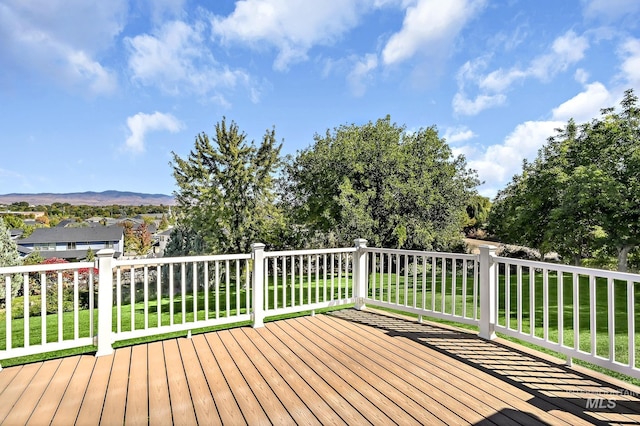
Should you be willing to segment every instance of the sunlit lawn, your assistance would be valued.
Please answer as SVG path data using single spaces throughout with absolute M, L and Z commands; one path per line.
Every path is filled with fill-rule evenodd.
M 160 299 L 154 294 L 148 294 L 148 304 L 144 304 L 144 293 L 138 288 L 135 295 L 136 304 L 124 303 L 119 306 L 120 316 L 115 300 L 113 310 L 113 331 L 129 331 L 134 330 L 194 322 L 195 317 L 199 322 L 208 319 L 224 318 L 248 313 L 246 302 L 247 295 L 245 289 L 235 290 L 235 285 L 231 285 L 228 292 L 224 287 L 217 290 L 211 288 L 205 298 L 205 292 L 200 288 L 194 299 L 193 292 L 188 292 L 184 298 L 179 293 L 172 298 L 163 295 Z M 299 279 L 284 286 L 281 280 L 276 287 L 270 278 L 265 296 L 269 309 L 299 306 L 322 301 L 336 299 L 352 294 L 352 283 L 351 276 L 343 276 L 318 282 L 304 278 L 301 283 Z M 24 347 L 25 331 L 25 318 L 14 318 L 11 322 L 12 348 Z M 42 345 L 42 317 L 38 315 L 29 317 L 29 345 Z M 46 315 L 46 342 L 57 342 L 59 338 L 59 315 L 54 313 Z M 75 312 L 63 312 L 62 317 L 62 334 L 63 340 L 73 339 L 75 334 Z M 90 337 L 90 309 L 80 309 L 78 313 L 78 337 Z M 6 349 L 6 312 L 1 312 L 0 317 L 0 350 Z M 93 309 L 94 330 L 97 330 L 98 309 Z

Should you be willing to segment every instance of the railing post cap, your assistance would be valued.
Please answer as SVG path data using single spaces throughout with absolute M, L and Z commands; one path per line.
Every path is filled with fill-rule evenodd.
M 367 245 L 368 240 L 360 238 L 356 238 L 358 239 L 354 239 L 354 243 L 356 247 L 366 247 Z
M 96 256 L 101 257 L 113 257 L 115 253 L 115 250 L 113 249 L 100 249 L 96 254 Z
M 481 250 L 486 250 L 493 251 L 497 250 L 498 247 L 493 245 L 487 244 L 482 244 L 484 245 L 480 245 L 479 248 Z
M 266 245 L 263 243 L 252 243 L 251 246 L 252 250 L 257 250 L 264 249 Z

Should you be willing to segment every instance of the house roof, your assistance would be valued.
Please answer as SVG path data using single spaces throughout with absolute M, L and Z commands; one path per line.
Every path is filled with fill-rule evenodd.
M 123 236 L 124 229 L 120 226 L 115 225 L 113 226 L 83 227 L 75 228 L 37 228 L 29 237 L 19 240 L 17 244 L 58 243 L 81 242 L 93 242 L 116 241 L 120 240 Z

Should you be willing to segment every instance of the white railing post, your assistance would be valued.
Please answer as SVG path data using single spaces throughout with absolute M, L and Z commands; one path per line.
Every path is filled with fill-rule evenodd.
M 367 254 L 366 250 L 367 244 L 367 239 L 355 239 L 354 242 L 356 249 L 354 263 L 354 269 L 353 273 L 354 287 L 355 309 L 362 310 L 366 308 L 364 301 L 367 294 Z
M 264 252 L 265 244 L 259 243 L 255 243 L 251 245 L 252 250 L 253 268 L 252 286 L 251 290 L 252 294 L 252 323 L 253 328 L 264 327 L 264 288 L 265 284 L 264 279 Z
M 102 249 L 96 253 L 98 260 L 99 275 L 98 290 L 98 310 L 97 351 L 96 356 L 101 356 L 113 354 L 112 341 L 112 334 L 113 292 L 113 276 L 112 263 L 115 252 L 113 249 Z
M 493 256 L 495 256 L 496 247 L 491 245 L 480 245 L 480 312 L 479 337 L 490 340 L 496 338 L 495 329 L 497 314 L 496 306 L 497 302 L 497 290 L 498 286 L 497 277 L 497 264 L 493 262 Z

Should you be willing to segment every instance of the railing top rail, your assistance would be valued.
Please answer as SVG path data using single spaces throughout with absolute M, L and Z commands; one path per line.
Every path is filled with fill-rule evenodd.
M 186 263 L 214 261 L 239 260 L 251 259 L 251 254 L 225 254 L 223 255 L 206 255 L 194 256 L 172 257 L 151 258 L 139 259 L 116 259 L 113 264 L 114 267 L 131 266 L 156 266 L 175 263 Z
M 411 250 L 401 249 L 392 249 L 380 248 L 368 247 L 365 249 L 367 252 L 378 253 L 387 253 L 403 255 L 411 255 L 431 257 L 440 257 L 471 260 L 477 260 L 478 256 L 477 255 L 460 253 L 453 253 L 430 251 Z
M 340 248 L 318 249 L 295 250 L 287 251 L 278 251 L 264 252 L 264 257 L 292 256 L 309 255 L 323 254 L 348 253 L 356 252 L 357 249 L 354 247 L 347 247 L 345 248 Z
M 493 256 L 493 261 L 513 265 L 518 265 L 561 272 L 573 273 L 581 275 L 591 275 L 618 280 L 640 282 L 640 274 L 629 273 L 592 268 L 539 261 L 509 258 L 507 257 Z
M 86 268 L 92 268 L 96 266 L 93 262 L 71 262 L 67 263 L 63 263 L 19 266 L 0 267 L 0 275 L 9 274 L 16 274 L 36 272 L 47 272 L 65 270 L 76 270 Z

